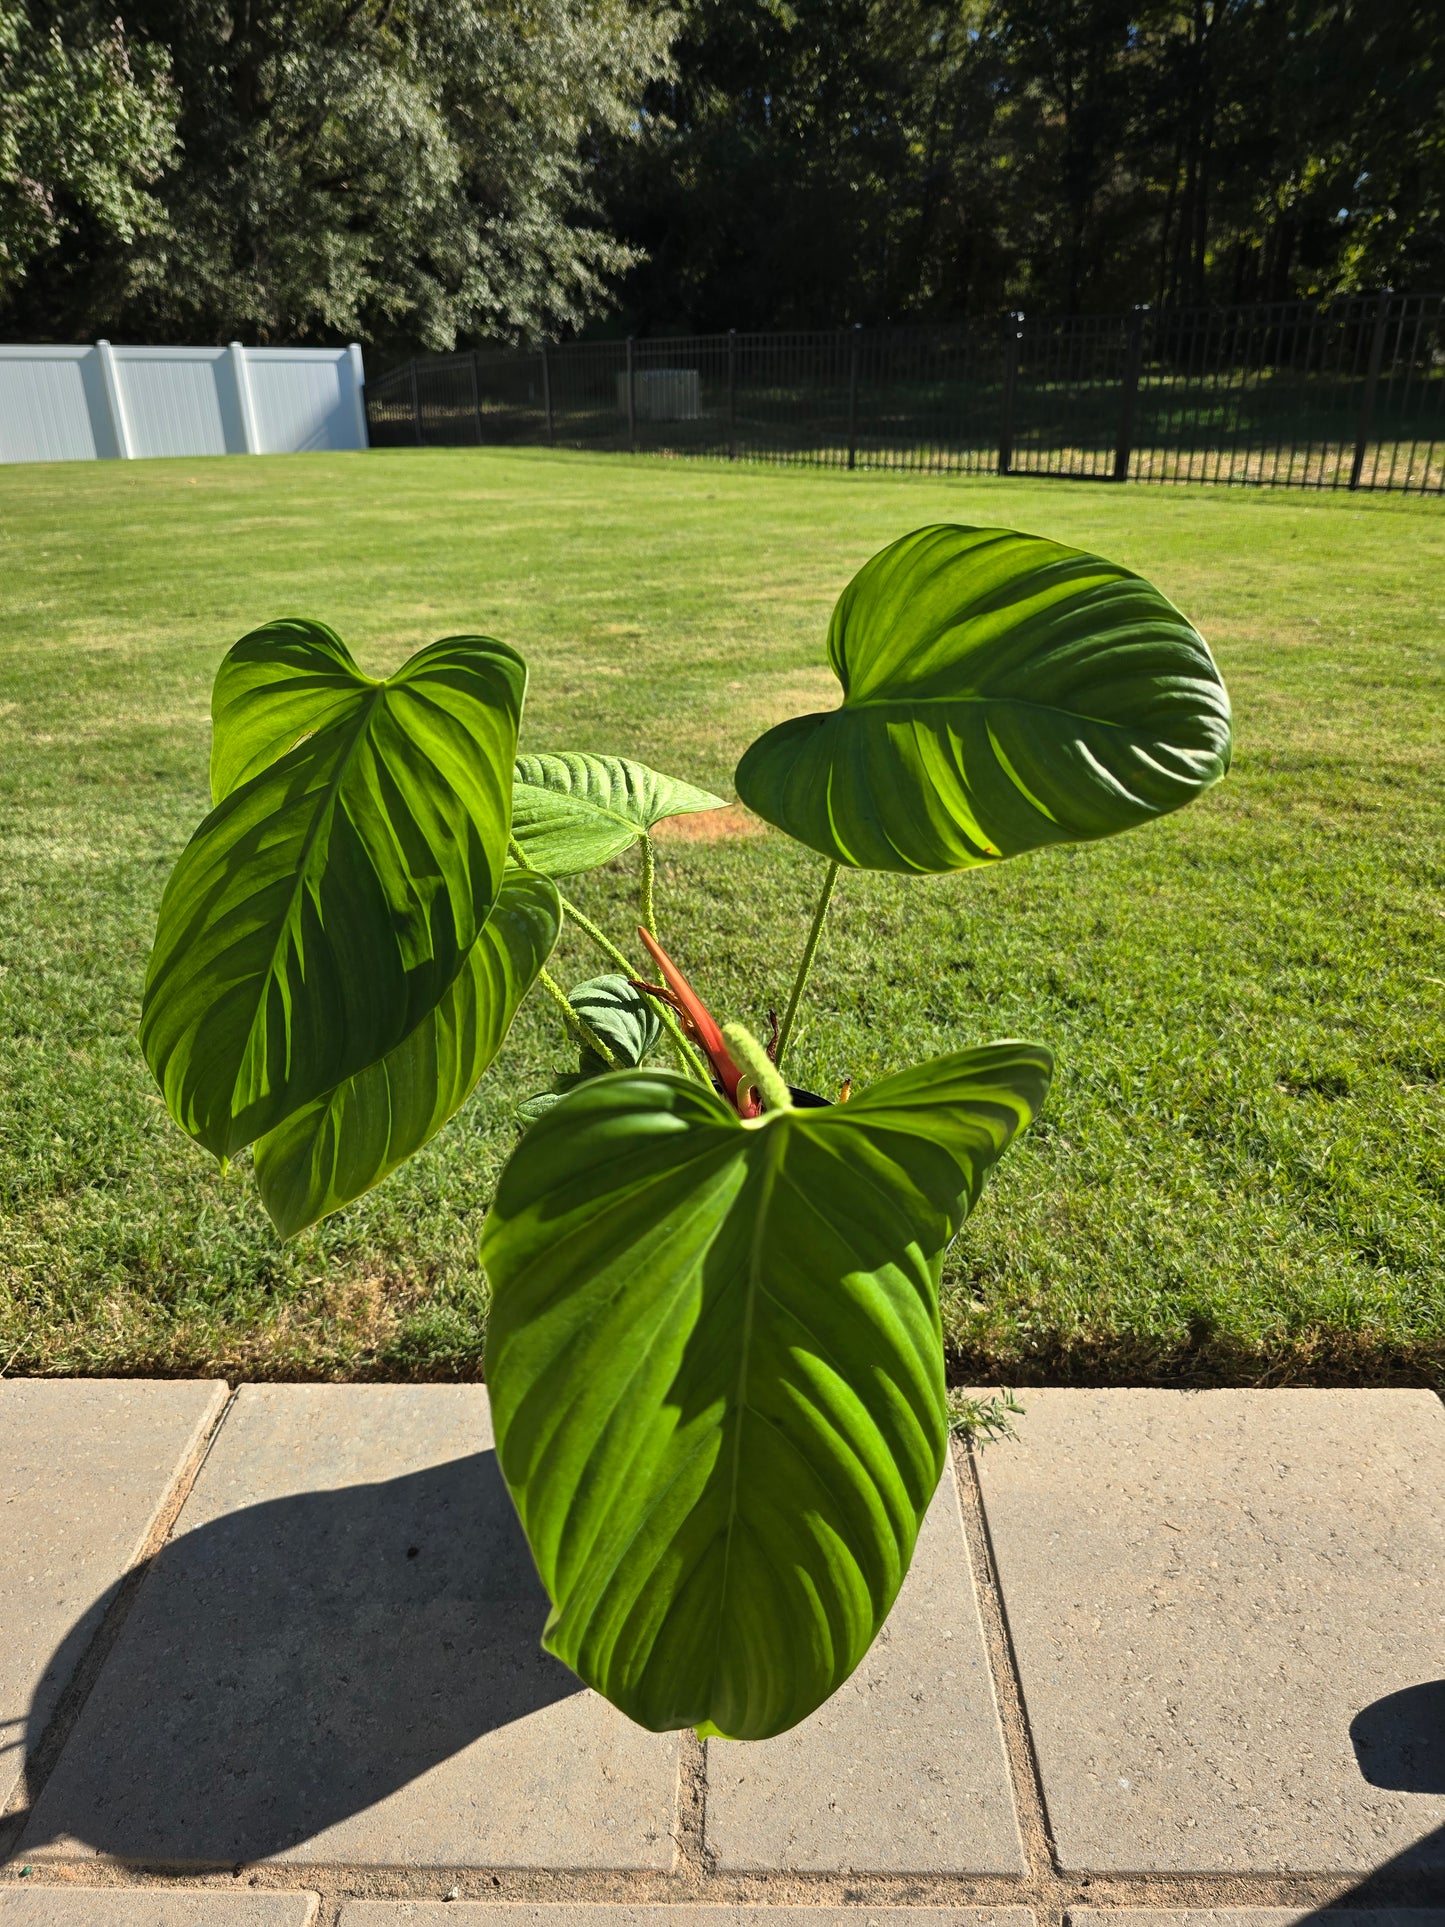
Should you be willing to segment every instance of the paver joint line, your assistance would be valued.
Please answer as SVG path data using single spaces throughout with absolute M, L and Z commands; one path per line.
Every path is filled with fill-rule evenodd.
M 952 1457 L 979 1610 L 1010 1771 L 1015 1809 L 1029 1877 L 1036 1879 L 1046 1871 L 1057 1875 L 1058 1868 L 1043 1795 L 1042 1782 L 1003 1604 L 1001 1587 L 980 1488 L 975 1446 L 966 1439 L 954 1442 Z

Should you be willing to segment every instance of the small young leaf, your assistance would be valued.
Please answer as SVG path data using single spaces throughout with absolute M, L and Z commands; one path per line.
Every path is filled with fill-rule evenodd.
M 487 638 L 451 638 L 423 649 L 386 683 L 358 679 L 330 721 L 226 794 L 192 837 L 164 891 L 140 1024 L 143 1051 L 177 1123 L 219 1157 L 227 1157 L 397 1046 L 445 994 L 493 907 L 505 863 L 513 758 L 526 669 L 514 650 Z M 220 783 L 265 754 L 258 730 L 222 758 Z
M 986 1173 L 1045 1098 L 1052 1060 L 1037 1045 L 1006 1043 L 961 1052 L 888 1079 L 842 1106 L 784 1108 L 747 1123 L 717 1096 L 668 1072 L 623 1072 L 583 1084 L 534 1123 L 505 1169 L 481 1249 L 493 1293 L 485 1361 L 500 1462 L 553 1605 L 544 1645 L 641 1725 L 660 1731 L 689 1725 L 739 1738 L 767 1738 L 805 1718 L 855 1669 L 893 1603 L 945 1458 L 948 1425 L 937 1287 L 943 1251 L 979 1195 Z
M 651 1004 L 621 974 L 608 974 L 577 984 L 568 994 L 568 1002 L 611 1049 L 624 1067 L 636 1068 L 656 1046 L 661 1033 L 661 1024 Z M 605 1074 L 614 1068 L 589 1046 L 580 1047 L 578 1071 L 557 1077 L 551 1089 L 519 1102 L 514 1113 L 521 1123 L 531 1124 L 562 1100 L 563 1096 L 587 1080 Z
M 569 1074 L 558 1079 L 554 1088 L 545 1092 L 538 1093 L 516 1105 L 514 1115 L 523 1125 L 530 1125 L 563 1100 L 563 1096 L 583 1080 L 578 1074 Z
M 857 867 L 916 873 L 954 871 L 1053 844 L 1106 837 L 1178 809 L 1222 777 L 1230 765 L 1231 729 L 1228 697 L 1204 639 L 1157 589 L 1128 569 L 1050 541 L 1005 530 L 936 525 L 909 534 L 871 559 L 843 592 L 831 621 L 827 650 L 844 695 L 840 708 L 783 722 L 751 745 L 735 772 L 739 797 L 758 814 L 830 859 Z
M 639 1067 L 657 1046 L 661 1033 L 661 1023 L 651 1003 L 621 974 L 605 974 L 574 986 L 568 994 L 568 1002 L 598 1035 L 625 1067 Z
M 518 757 L 513 795 L 513 833 L 531 866 L 547 876 L 563 877 L 591 870 L 630 847 L 658 822 L 668 817 L 725 807 L 722 799 L 630 760 L 578 752 L 548 752 Z
M 494 909 L 455 980 L 440 1001 L 396 1048 L 259 1139 L 253 1156 L 262 1201 L 283 1236 L 289 1236 L 356 1199 L 419 1149 L 461 1108 L 500 1049 L 516 1011 L 556 943 L 562 916 L 556 884 L 531 872 L 509 866 Z

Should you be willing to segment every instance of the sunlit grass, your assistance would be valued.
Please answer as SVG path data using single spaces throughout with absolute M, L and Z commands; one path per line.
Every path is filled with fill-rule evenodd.
M 1236 702 L 1239 752 L 1231 779 L 1191 811 L 1135 836 L 934 883 L 851 875 L 840 888 L 795 1069 L 805 1083 L 867 1078 L 967 1040 L 1025 1034 L 1052 1044 L 1061 1068 L 1048 1117 L 1005 1162 L 947 1265 L 944 1317 L 960 1376 L 1173 1379 L 1401 1378 L 1445 1383 L 1445 654 L 1441 607 L 1445 511 L 1434 502 L 835 474 L 526 452 L 396 453 L 0 470 L 0 1369 L 218 1371 L 241 1375 L 472 1375 L 480 1363 L 486 1292 L 474 1261 L 478 1224 L 513 1135 L 511 1100 L 545 1085 L 563 1050 L 543 1007 L 526 1007 L 503 1060 L 449 1131 L 368 1199 L 287 1247 L 272 1235 L 242 1163 L 226 1178 L 167 1122 L 134 1044 L 139 992 L 160 886 L 206 803 L 209 680 L 230 641 L 271 614 L 321 614 L 377 669 L 437 635 L 477 629 L 517 642 L 532 663 L 526 744 L 628 752 L 726 793 L 737 754 L 763 725 L 833 700 L 821 644 L 832 599 L 869 552 L 931 519 L 1011 523 L 1097 548 L 1148 572 L 1213 641 Z M 784 996 L 822 866 L 776 834 L 665 844 L 659 885 L 666 937 L 716 1009 L 756 1021 Z M 624 863 L 584 884 L 582 900 L 617 932 L 629 928 L 633 874 Z M 569 946 L 559 974 L 589 974 L 592 962 Z

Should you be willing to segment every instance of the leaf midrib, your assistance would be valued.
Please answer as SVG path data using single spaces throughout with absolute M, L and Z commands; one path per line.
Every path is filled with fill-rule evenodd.
M 766 1161 L 761 1195 L 758 1202 L 750 1249 L 745 1303 L 739 1353 L 739 1368 L 735 1399 L 736 1410 L 723 1567 L 719 1589 L 712 1676 L 709 1682 L 709 1700 L 715 1688 L 727 1610 L 733 1543 L 739 1512 L 738 1502 L 744 1417 L 747 1411 L 750 1356 L 757 1298 L 761 1289 L 761 1260 L 767 1217 L 776 1185 L 786 1130 L 783 1113 L 773 1125 L 763 1130 L 763 1155 Z
M 328 821 L 335 808 L 341 787 L 368 730 L 373 711 L 386 694 L 386 684 L 377 684 L 363 697 L 351 740 L 327 784 L 304 837 L 284 915 L 278 921 L 276 934 L 266 968 L 261 977 L 255 1006 L 237 1066 L 237 1076 L 246 1057 L 267 1000 L 267 987 L 275 978 L 277 959 L 293 920 L 322 824 Z M 236 1089 L 233 1081 L 232 1102 L 234 1107 Z
M 964 705 L 1003 705 L 1114 731 L 1133 737 L 1153 738 L 1158 735 L 1142 725 L 1132 725 L 1049 704 L 1009 695 L 987 695 L 970 693 L 930 696 L 861 698 L 847 697 L 836 710 L 822 713 L 828 718 L 862 710 L 909 709 Z
M 529 790 L 555 804 L 573 805 L 580 814 L 590 814 L 624 827 L 635 837 L 646 834 L 646 826 L 638 821 L 576 792 L 554 790 L 518 777 L 514 782 L 514 787 Z

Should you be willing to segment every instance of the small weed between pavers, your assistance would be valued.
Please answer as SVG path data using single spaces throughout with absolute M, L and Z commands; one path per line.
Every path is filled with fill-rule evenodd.
M 1013 1423 L 1013 1419 L 1024 1416 L 1025 1408 L 1012 1390 L 1002 1388 L 993 1394 L 970 1394 L 958 1389 L 949 1390 L 948 1399 L 949 1428 L 952 1435 L 966 1440 L 980 1448 L 1000 1440 L 1017 1440 L 1019 1435 Z

